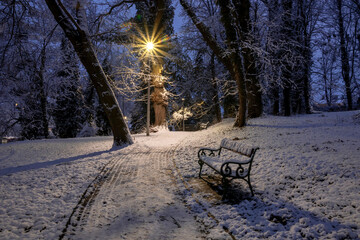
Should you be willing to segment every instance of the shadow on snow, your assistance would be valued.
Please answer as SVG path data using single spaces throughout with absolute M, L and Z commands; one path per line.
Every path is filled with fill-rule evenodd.
M 238 181 L 234 182 L 228 187 L 227 191 L 222 187 L 218 179 L 210 176 L 210 180 L 194 178 L 190 179 L 196 195 L 201 194 L 203 199 L 211 203 L 213 208 L 227 209 L 228 213 L 220 213 L 219 218 L 225 218 L 220 220 L 224 225 L 223 228 L 228 228 L 231 233 L 236 237 L 263 238 L 304 239 L 316 239 L 324 237 L 335 239 L 359 239 L 356 225 L 349 225 L 343 224 L 335 220 L 330 220 L 325 217 L 320 217 L 309 211 L 300 208 L 284 199 L 261 192 L 255 190 L 255 195 L 253 198 L 246 183 L 242 184 Z M 229 219 L 235 220 L 237 225 L 242 227 L 227 225 Z
M 43 162 L 39 162 L 21 166 L 5 168 L 4 169 L 0 169 L 0 177 L 6 175 L 13 174 L 30 170 L 34 170 L 38 169 L 45 168 L 52 166 L 71 162 L 87 158 L 95 157 L 105 153 L 108 153 L 114 150 L 105 150 L 103 151 L 96 152 L 70 157 L 57 159 L 52 161 Z

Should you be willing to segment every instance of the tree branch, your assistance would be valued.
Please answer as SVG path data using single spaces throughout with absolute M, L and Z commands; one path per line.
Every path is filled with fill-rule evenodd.
M 231 62 L 229 58 L 224 54 L 225 50 L 220 47 L 211 33 L 208 27 L 202 22 L 198 18 L 194 12 L 186 1 L 187 0 L 180 0 L 180 3 L 183 7 L 187 14 L 191 19 L 194 24 L 200 32 L 202 35 L 204 40 L 207 44 L 212 50 L 220 61 L 226 66 L 231 68 Z
M 62 4 L 61 0 L 58 0 L 59 5 L 60 7 L 63 11 L 68 17 L 78 30 L 81 30 L 81 28 L 72 16 L 67 10 L 63 4 Z
M 106 16 L 110 15 L 114 9 L 119 7 L 123 5 L 124 4 L 128 3 L 132 4 L 136 2 L 141 2 L 146 0 L 124 0 L 114 5 L 112 5 L 107 13 L 101 14 L 95 19 L 94 24 L 95 25 L 98 20 L 99 22 L 98 27 L 98 29 L 101 23 L 103 18 Z

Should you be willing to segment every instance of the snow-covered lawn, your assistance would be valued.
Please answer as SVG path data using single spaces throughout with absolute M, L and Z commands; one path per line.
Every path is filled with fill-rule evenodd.
M 156 195 L 172 198 L 173 192 L 182 193 L 175 198 L 183 197 L 186 205 L 199 223 L 205 226 L 203 230 L 210 239 L 226 238 L 247 239 L 267 238 L 278 239 L 360 239 L 360 122 L 359 111 L 335 113 L 324 113 L 286 117 L 267 116 L 250 120 L 247 127 L 240 129 L 232 127 L 233 119 L 226 119 L 221 123 L 199 132 L 160 132 L 147 137 L 135 134 L 135 144 L 126 148 L 111 151 L 112 137 L 43 140 L 18 142 L 0 145 L 0 239 L 56 239 L 62 234 L 67 222 L 83 193 L 104 168 L 128 152 L 145 152 L 155 148 L 171 148 L 176 151 L 168 156 L 173 168 L 163 171 L 175 176 L 176 185 L 166 182 L 160 182 L 164 187 L 164 193 Z M 216 187 L 212 188 L 198 177 L 197 151 L 202 146 L 217 147 L 224 136 L 261 147 L 254 159 L 251 181 L 255 192 L 255 197 L 250 197 L 248 187 L 245 182 L 237 181 L 233 183 L 234 194 L 222 200 Z M 143 199 L 147 198 L 144 194 L 152 191 L 141 186 L 135 186 Z M 169 179 L 160 176 L 160 172 L 153 171 L 153 179 Z M 184 238 L 180 234 L 177 239 Z
M 81 195 L 103 166 L 114 156 L 115 152 L 108 152 L 112 145 L 112 138 L 94 138 L 72 139 L 30 141 L 18 142 L 0 145 L 0 239 L 57 239 L 64 227 L 74 207 L 77 203 Z
M 267 116 L 249 121 L 249 125 L 245 128 L 236 130 L 231 127 L 232 120 L 226 120 L 222 123 L 211 127 L 206 131 L 199 133 L 177 150 L 175 157 L 180 173 L 184 178 L 185 184 L 184 191 L 187 195 L 187 203 L 193 205 L 193 209 L 199 209 L 199 215 L 206 220 L 208 213 L 200 210 L 204 207 L 216 218 L 218 222 L 238 239 L 254 239 L 261 238 L 284 239 L 360 239 L 360 117 L 358 112 L 328 113 L 323 113 L 290 117 L 281 117 Z M 203 191 L 207 184 L 194 178 L 198 172 L 198 167 L 195 161 L 197 149 L 201 146 L 217 147 L 223 137 L 238 139 L 247 144 L 261 147 L 255 157 L 252 172 L 252 183 L 255 190 L 255 197 L 246 196 L 250 192 L 245 182 L 239 182 L 243 199 L 225 204 L 215 196 L 213 190 Z M 186 186 L 186 182 L 190 182 L 190 186 Z

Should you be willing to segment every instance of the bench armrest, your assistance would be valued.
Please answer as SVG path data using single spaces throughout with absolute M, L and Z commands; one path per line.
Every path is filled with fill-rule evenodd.
M 220 155 L 220 152 L 221 148 L 217 149 L 209 148 L 200 148 L 200 150 L 198 152 L 198 158 L 201 159 L 201 156 L 213 156 Z
M 238 161 L 229 161 L 222 164 L 220 170 L 220 174 L 227 177 L 243 178 L 247 176 L 249 172 L 249 170 L 248 168 L 243 166 L 245 163 L 245 165 L 250 163 L 252 161 L 242 162 L 241 163 Z

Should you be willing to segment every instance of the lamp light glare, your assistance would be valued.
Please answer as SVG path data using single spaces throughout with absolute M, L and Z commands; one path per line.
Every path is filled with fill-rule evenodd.
M 151 42 L 147 42 L 146 46 L 147 50 L 153 50 L 154 48 L 154 44 Z

